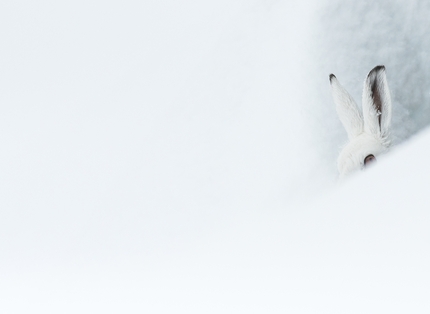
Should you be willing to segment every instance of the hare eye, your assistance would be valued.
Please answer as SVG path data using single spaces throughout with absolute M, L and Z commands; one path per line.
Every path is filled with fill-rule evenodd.
M 364 162 L 364 166 L 368 166 L 368 165 L 373 163 L 376 162 L 376 159 L 374 155 L 371 154 L 369 155 L 366 157 L 365 156 Z

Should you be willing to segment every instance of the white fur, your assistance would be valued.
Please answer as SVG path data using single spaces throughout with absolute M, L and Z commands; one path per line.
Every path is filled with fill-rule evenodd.
M 377 66 L 369 72 L 364 84 L 362 99 L 362 113 L 350 95 L 340 84 L 336 77 L 331 73 L 330 80 L 333 98 L 336 105 L 336 110 L 341 121 L 349 137 L 349 141 L 343 148 L 338 158 L 338 168 L 341 178 L 359 169 L 364 169 L 364 159 L 369 155 L 373 155 L 377 158 L 381 154 L 387 151 L 390 145 L 389 135 L 391 120 L 391 100 L 384 66 Z

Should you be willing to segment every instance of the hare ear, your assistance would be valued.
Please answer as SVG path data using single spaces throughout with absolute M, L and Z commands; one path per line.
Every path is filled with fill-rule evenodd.
M 384 138 L 388 137 L 391 120 L 391 99 L 385 72 L 385 66 L 377 66 L 370 71 L 364 83 L 362 104 L 363 106 L 363 110 L 364 122 L 366 131 Z
M 349 139 L 352 139 L 363 132 L 363 119 L 360 111 L 357 105 L 353 99 L 349 94 L 340 84 L 336 77 L 332 74 L 329 75 L 332 93 L 333 98 L 336 105 L 336 110 L 341 121 L 343 125 L 347 132 Z

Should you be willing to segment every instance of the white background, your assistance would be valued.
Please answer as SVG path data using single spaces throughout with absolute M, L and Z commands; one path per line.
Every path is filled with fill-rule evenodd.
M 207 2 L 186 0 L 182 1 L 2 1 L 0 7 L 0 310 L 4 313 L 253 313 L 333 313 L 428 312 L 428 222 L 426 164 L 428 133 L 381 160 L 376 168 L 337 187 L 335 157 L 347 136 L 337 119 L 329 91 L 328 76 L 332 71 L 359 102 L 362 83 L 368 71 L 377 64 L 385 64 L 393 98 L 393 136 L 398 145 L 427 125 L 428 97 L 427 81 L 426 4 L 420 2 L 363 1 L 358 4 L 337 2 L 246 0 Z

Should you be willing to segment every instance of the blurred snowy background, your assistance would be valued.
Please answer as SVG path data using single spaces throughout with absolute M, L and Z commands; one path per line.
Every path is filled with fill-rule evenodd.
M 360 103 L 362 83 L 370 68 L 384 63 L 393 97 L 393 135 L 397 144 L 407 139 L 429 124 L 428 31 L 430 7 L 425 1 L 278 1 L 274 0 L 196 1 L 90 1 L 3 1 L 0 5 L 0 161 L 0 313 L 74 313 L 78 312 L 147 313 L 359 313 L 383 310 L 392 313 L 412 310 L 428 312 L 427 291 L 429 254 L 426 249 L 428 215 L 424 210 L 425 181 L 409 185 L 426 164 L 425 136 L 410 149 L 419 160 L 402 150 L 372 171 L 336 189 L 336 155 L 347 137 L 336 116 L 327 78 L 332 72 Z M 415 169 L 406 168 L 387 185 L 386 178 L 399 167 L 398 159 Z M 404 193 L 402 197 L 385 206 L 386 199 Z M 402 212 L 410 204 L 417 211 Z
M 318 100 L 324 94 L 324 104 L 330 104 L 331 97 L 326 87 L 325 77 L 321 77 L 322 73 L 334 73 L 360 106 L 361 104 L 361 94 L 364 80 L 368 72 L 376 65 L 385 65 L 393 103 L 393 122 L 392 135 L 394 144 L 398 144 L 425 127 L 430 123 L 430 73 L 427 69 L 430 60 L 429 41 L 427 34 L 430 27 L 428 16 L 430 9 L 430 3 L 421 0 L 403 1 L 399 0 L 355 1 L 326 1 L 317 14 L 311 37 L 316 39 L 311 60 L 317 64 L 315 76 L 319 89 L 315 96 Z M 325 142 L 325 146 L 319 146 L 323 164 L 336 157 L 339 140 L 346 141 L 347 137 L 331 107 L 326 106 L 315 115 L 317 122 L 314 126 L 321 131 L 319 140 Z

